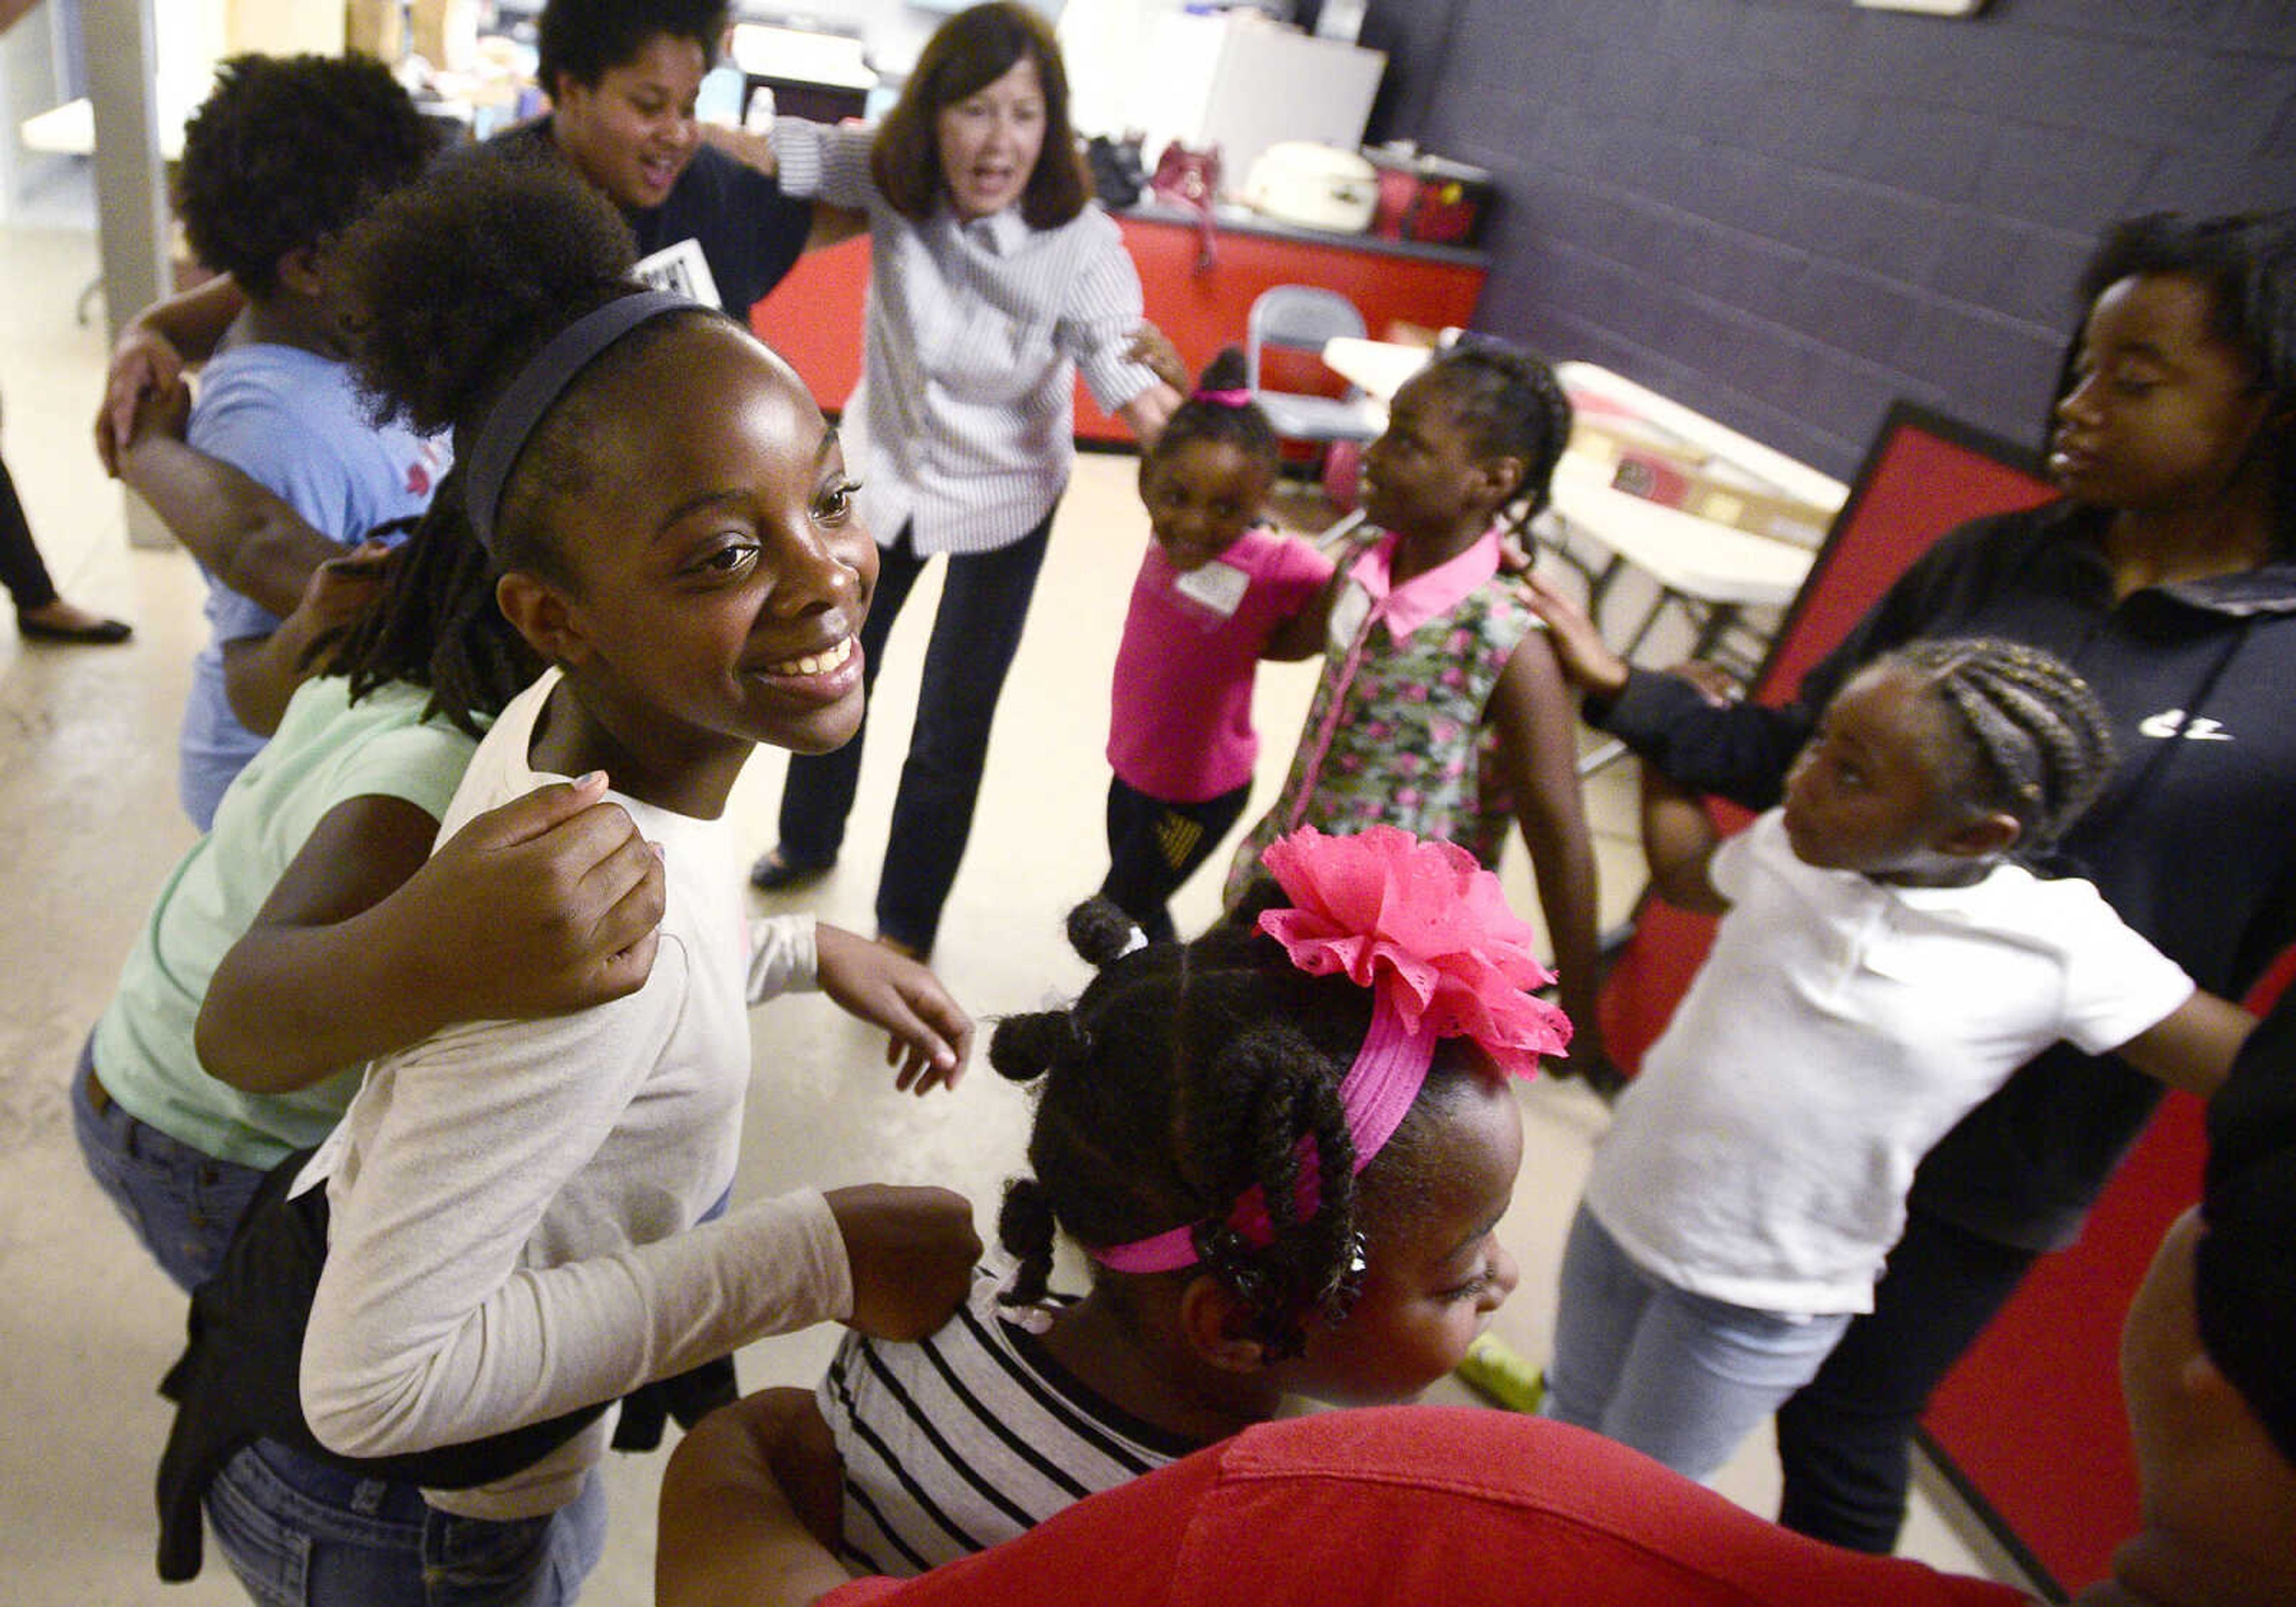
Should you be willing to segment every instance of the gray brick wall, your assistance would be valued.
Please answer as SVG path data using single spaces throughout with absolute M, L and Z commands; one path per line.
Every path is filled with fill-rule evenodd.
M 2296 203 L 2296 0 L 1996 0 L 1975 20 L 1858 11 L 1847 0 L 1374 0 L 1364 37 L 1397 60 L 1373 127 L 1493 170 L 1502 193 L 1488 237 L 1495 264 L 1475 322 L 1550 353 L 1600 361 L 1836 474 L 1848 474 L 1892 396 L 1911 396 L 2019 439 L 2035 439 L 2073 314 L 2070 285 L 2098 228 L 2118 217 L 2163 207 L 2199 213 Z

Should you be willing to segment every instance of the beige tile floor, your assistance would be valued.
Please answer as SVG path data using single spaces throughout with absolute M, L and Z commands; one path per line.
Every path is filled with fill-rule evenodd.
M 241 1600 L 218 1560 L 192 1586 L 163 1589 L 152 1574 L 150 1471 L 165 1423 L 152 1385 L 178 1348 L 184 1307 L 83 1175 L 70 1133 L 64 1078 L 155 891 L 192 835 L 174 800 L 174 741 L 186 668 L 201 633 L 199 578 L 183 555 L 128 547 L 119 494 L 101 478 L 87 439 L 105 346 L 100 330 L 74 327 L 71 305 L 94 263 L 91 235 L 70 227 L 0 230 L 0 393 L 7 403 L 6 452 L 58 580 L 70 597 L 133 619 L 135 642 L 112 650 L 27 648 L 0 622 L 0 964 L 6 1004 L 0 1029 L 0 1600 L 21 1607 Z M 1059 915 L 1102 874 L 1105 689 L 1127 588 L 1144 537 L 1128 460 L 1101 456 L 1080 463 L 1002 713 L 974 843 L 943 929 L 941 967 L 950 988 L 981 1017 L 1036 1005 L 1077 987 L 1084 972 L 1059 939 Z M 1023 1145 L 1025 1103 L 983 1066 L 954 1095 L 921 1101 L 892 1094 L 873 1038 L 813 997 L 762 1012 L 742 1188 L 751 1192 L 879 1178 L 945 1183 L 968 1192 L 987 1218 Z M 1579 1086 L 1546 1084 L 1522 1090 L 1530 1144 L 1506 1236 L 1524 1266 L 1521 1290 L 1498 1319 L 1501 1335 L 1535 1357 L 1547 1349 L 1560 1239 L 1605 1111 Z M 825 916 L 865 930 L 931 592 L 920 591 L 893 641 L 847 861 L 811 898 Z M 649 1601 L 659 1456 L 615 1460 L 613 1539 L 586 1599 L 613 1604 Z M 1639 882 L 1622 770 L 1593 784 L 1607 919 L 1623 913 Z M 1272 789 L 1304 709 L 1313 669 L 1276 666 L 1265 676 L 1258 713 L 1270 751 L 1259 782 Z M 758 1345 L 742 1358 L 748 1382 L 812 1382 L 835 1338 L 819 1330 Z M 762 752 L 738 789 L 733 809 L 751 844 L 767 846 L 783 762 Z M 1722 1488 L 1759 1511 L 1775 1499 L 1775 1453 L 1755 1442 L 1725 1472 Z M 1924 1500 L 1906 1547 L 1947 1567 L 1976 1568 L 1971 1554 Z M 1206 873 L 1178 901 L 1183 925 L 1210 916 L 1217 878 Z M 1508 868 L 1521 908 L 1535 907 L 1520 863 Z

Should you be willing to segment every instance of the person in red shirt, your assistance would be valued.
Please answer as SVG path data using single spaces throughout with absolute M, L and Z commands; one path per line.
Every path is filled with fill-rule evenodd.
M 1132 1483 L 1090 1497 L 1013 1540 L 906 1581 L 851 1580 L 812 1537 L 775 1481 L 777 1414 L 767 1397 L 753 1397 L 709 1418 L 677 1448 L 663 1486 L 657 1583 L 660 1607 L 1000 1607 L 1176 1604 L 1440 1603 L 1456 1607 L 1550 1600 L 1589 1607 L 1609 1604 L 2017 1603 L 2013 1588 L 1820 1544 L 1777 1528 L 1611 1441 L 1551 1422 L 1480 1409 L 1396 1407 L 1322 1414 L 1262 1424 Z M 2170 1226 L 2123 1329 L 2122 1379 L 2144 1494 L 2142 1529 L 2115 1555 L 2112 1576 L 2080 1595 L 2081 1607 L 2259 1607 L 2296 1598 L 2296 994 L 2255 1032 L 2209 1114 L 2210 1150 L 2202 1205 Z

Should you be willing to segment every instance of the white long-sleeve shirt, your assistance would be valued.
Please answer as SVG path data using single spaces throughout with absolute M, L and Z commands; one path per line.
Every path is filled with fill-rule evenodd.
M 1144 316 L 1142 287 L 1116 223 L 1091 201 L 1076 218 L 1051 229 L 1030 228 L 1015 207 L 966 223 L 943 201 L 923 223 L 895 212 L 871 179 L 868 157 L 875 129 L 779 119 L 772 137 L 783 191 L 868 212 L 873 259 L 865 316 L 864 385 L 846 408 L 848 461 L 859 465 L 860 510 L 867 529 L 888 545 L 912 522 L 916 553 L 991 552 L 1021 539 L 1040 522 L 1065 486 L 1073 460 L 1073 376 L 1080 372 L 1099 406 L 1111 413 L 1156 383 L 1153 373 L 1124 355 Z
M 668 899 L 655 963 L 644 988 L 625 999 L 554 1019 L 461 1024 L 378 1063 L 297 1187 L 326 1182 L 331 1214 L 329 1255 L 307 1332 L 300 1385 L 306 1414 L 319 1439 L 344 1454 L 378 1456 L 458 1443 L 608 1400 L 775 1332 L 849 1315 L 852 1294 L 843 1242 L 820 1193 L 805 1190 L 700 1221 L 733 1180 L 750 1060 L 746 1009 L 750 990 L 812 984 L 812 922 L 764 922 L 765 943 L 752 964 L 738 857 L 724 828 L 614 796 L 665 854 Z M 433 1505 L 468 1516 L 509 1521 L 552 1512 L 572 1499 L 609 1436 L 611 1414 L 519 1475 L 478 1490 L 429 1493 Z M 551 780 L 527 764 L 531 732 L 557 677 L 554 672 L 512 702 L 479 749 L 439 833 Z

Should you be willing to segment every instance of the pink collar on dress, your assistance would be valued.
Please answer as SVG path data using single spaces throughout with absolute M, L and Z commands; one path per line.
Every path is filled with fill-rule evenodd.
M 1430 620 L 1441 616 L 1491 578 L 1499 570 L 1500 531 L 1496 525 L 1464 553 L 1396 587 L 1391 584 L 1391 560 L 1399 538 L 1392 533 L 1384 536 L 1354 567 L 1350 576 L 1373 599 L 1372 618 L 1387 624 L 1391 639 L 1399 644 Z

